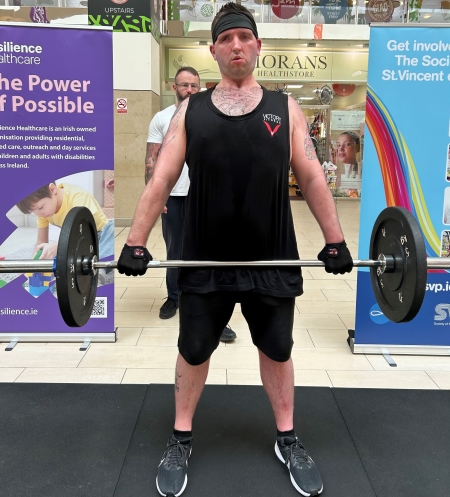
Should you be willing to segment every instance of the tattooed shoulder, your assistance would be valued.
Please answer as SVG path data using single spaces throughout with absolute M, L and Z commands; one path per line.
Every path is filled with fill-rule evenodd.
M 305 154 L 308 160 L 313 160 L 317 159 L 315 148 L 309 133 L 309 125 L 307 121 L 306 116 L 303 115 L 305 125 L 304 140 L 304 144 Z
M 307 131 L 305 132 L 304 145 L 305 153 L 308 160 L 313 160 L 317 159 L 317 154 L 316 156 L 315 148 L 313 144 L 310 136 L 308 132 Z
M 187 98 L 178 105 L 172 117 L 170 122 L 169 127 L 163 141 L 161 148 L 165 147 L 175 138 L 175 134 L 179 132 L 179 127 L 180 121 L 185 115 L 187 104 L 189 99 Z M 184 125 L 183 127 L 180 129 L 184 129 Z
M 186 110 L 188 101 L 190 99 L 185 99 L 177 106 L 171 120 L 170 126 L 176 125 L 181 117 L 183 115 L 184 115 Z

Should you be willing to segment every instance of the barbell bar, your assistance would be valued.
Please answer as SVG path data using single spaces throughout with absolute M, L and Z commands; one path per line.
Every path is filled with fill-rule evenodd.
M 450 262 L 442 258 L 427 258 L 424 240 L 417 221 L 406 209 L 399 207 L 388 207 L 381 212 L 376 221 L 372 233 L 369 248 L 371 259 L 353 261 L 353 267 L 369 267 L 372 284 L 376 300 L 385 316 L 393 322 L 407 322 L 414 318 L 421 306 L 425 295 L 427 273 L 428 269 L 450 269 Z M 91 212 L 85 207 L 75 207 L 68 213 L 62 227 L 59 239 L 57 257 L 53 260 L 0 260 L 0 273 L 15 273 L 46 272 L 55 274 L 59 307 L 63 318 L 67 325 L 75 327 L 84 326 L 89 319 L 94 305 L 98 282 L 98 269 L 117 269 L 117 261 L 98 261 L 98 238 L 94 219 Z M 163 261 L 153 260 L 148 263 L 147 268 L 214 267 L 325 267 L 324 263 L 317 260 L 223 261 Z
M 162 268 L 201 267 L 276 267 L 288 266 L 291 267 L 295 266 L 300 267 L 326 267 L 323 262 L 316 260 L 284 260 L 262 261 L 196 261 L 174 260 L 152 260 L 147 265 L 147 269 Z M 4 260 L 0 261 L 0 273 L 54 272 L 55 264 L 54 260 Z M 384 268 L 384 272 L 391 272 L 389 265 L 395 263 L 392 257 L 386 256 L 384 260 L 353 260 L 353 267 Z M 117 269 L 117 261 L 94 261 L 89 258 L 83 258 L 84 271 L 103 269 Z M 450 261 L 446 262 L 443 258 L 427 258 L 427 269 L 450 269 Z

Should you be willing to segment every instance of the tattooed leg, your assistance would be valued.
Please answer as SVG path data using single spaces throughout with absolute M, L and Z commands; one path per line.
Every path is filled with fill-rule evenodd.
M 177 361 L 175 375 L 175 404 L 176 408 L 175 429 L 182 431 L 192 431 L 192 421 L 198 401 L 203 390 L 208 373 L 210 361 L 209 359 L 199 366 L 192 366 L 187 363 L 179 353 Z

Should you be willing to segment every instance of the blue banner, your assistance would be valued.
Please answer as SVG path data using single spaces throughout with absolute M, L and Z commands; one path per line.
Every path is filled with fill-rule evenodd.
M 366 115 L 367 132 L 365 138 L 359 249 L 359 259 L 367 259 L 372 228 L 380 211 L 388 206 L 403 206 L 417 218 L 423 233 L 428 257 L 449 257 L 450 220 L 450 27 L 371 26 Z M 373 292 L 368 268 L 360 268 L 358 272 L 355 336 L 355 344 L 372 344 L 450 346 L 450 274 L 446 271 L 429 271 L 424 303 L 418 315 L 409 323 L 395 324 L 388 321 L 378 307 Z

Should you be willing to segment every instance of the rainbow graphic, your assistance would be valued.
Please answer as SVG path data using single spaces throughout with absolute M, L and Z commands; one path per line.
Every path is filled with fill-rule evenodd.
M 383 180 L 386 198 L 387 206 L 400 206 L 409 210 L 417 219 L 424 236 L 426 249 L 428 257 L 440 257 L 440 240 L 429 215 L 414 161 L 402 134 L 397 128 L 393 119 L 386 107 L 370 86 L 368 86 L 366 109 L 366 122 L 376 150 Z

